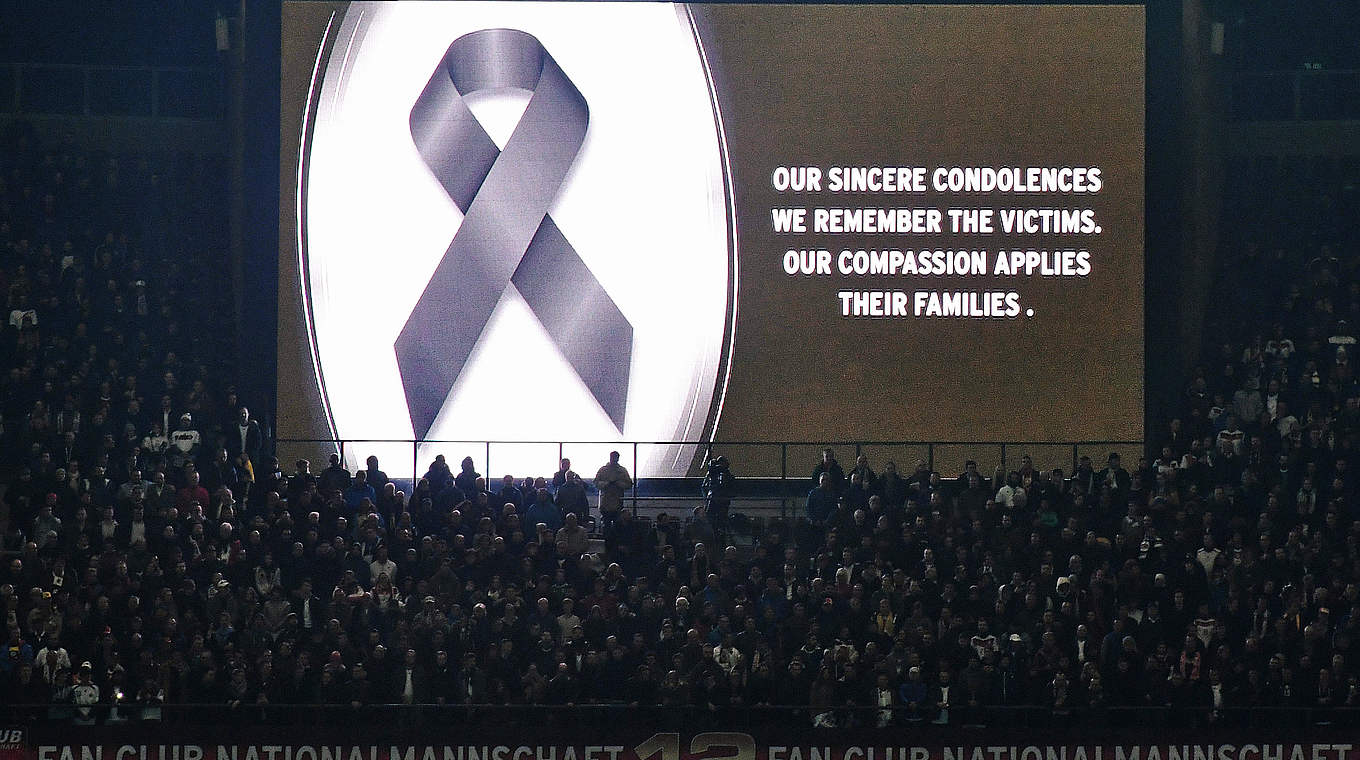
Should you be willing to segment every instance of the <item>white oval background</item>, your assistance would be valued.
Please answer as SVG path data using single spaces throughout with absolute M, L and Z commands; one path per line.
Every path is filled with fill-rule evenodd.
M 338 28 L 322 82 L 308 153 L 306 194 L 307 276 L 318 366 L 337 437 L 344 439 L 410 439 L 413 433 L 392 346 L 463 216 L 432 176 L 411 143 L 408 112 L 450 43 L 465 32 L 494 27 L 518 28 L 536 36 L 580 91 L 591 109 L 587 138 L 549 213 L 633 326 L 634 341 L 625 428 L 620 434 L 512 286 L 504 294 L 428 438 L 463 441 L 695 441 L 703 434 L 716 382 L 720 381 L 729 274 L 728 219 L 720 144 L 703 61 L 682 6 L 648 3 L 404 2 L 352 4 Z M 421 472 L 437 451 L 456 461 L 469 454 L 491 474 L 547 474 L 555 469 L 558 446 L 494 446 L 485 464 L 483 447 L 425 444 L 418 455 Z M 694 448 L 642 446 L 634 463 L 628 446 L 624 458 L 641 477 L 685 475 Z M 522 109 L 525 96 L 477 97 L 472 108 L 494 139 L 502 146 Z M 377 453 L 392 473 L 403 471 L 413 456 L 410 445 L 352 444 L 344 452 L 351 465 Z M 588 478 L 611 446 L 567 448 Z

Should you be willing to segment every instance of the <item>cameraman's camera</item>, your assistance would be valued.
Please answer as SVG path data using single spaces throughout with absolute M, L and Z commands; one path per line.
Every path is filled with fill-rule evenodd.
M 725 456 L 720 455 L 709 460 L 706 464 L 706 475 L 701 485 L 707 506 L 707 513 L 711 522 L 716 526 L 726 526 L 731 497 L 730 492 L 734 477 Z

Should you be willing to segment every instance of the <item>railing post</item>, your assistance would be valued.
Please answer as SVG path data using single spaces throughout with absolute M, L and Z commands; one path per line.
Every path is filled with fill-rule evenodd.
M 559 467 L 561 462 L 564 458 L 564 443 L 559 441 L 558 444 L 558 461 Z
M 1006 444 L 1001 442 L 1000 447 L 1000 452 L 1001 466 L 1003 471 L 1005 471 L 1007 466 Z
M 1302 102 L 1302 72 L 1294 72 L 1291 77 L 1292 81 L 1292 118 L 1296 121 L 1301 118 Z
M 1075 474 L 1078 464 L 1079 457 L 1078 444 L 1074 442 L 1072 446 L 1072 467 L 1070 471 L 1071 474 Z
M 781 442 L 781 466 L 780 483 L 781 505 L 781 520 L 787 520 L 787 442 Z
M 412 495 L 414 495 L 415 485 L 419 478 L 418 457 L 418 450 L 419 440 L 412 440 Z
M 632 506 L 634 518 L 638 517 L 638 481 L 640 477 L 640 471 L 638 467 L 638 441 L 632 442 L 633 454 L 632 460 L 633 464 L 632 493 Z
M 935 444 L 932 442 L 927 444 L 928 462 L 928 469 L 933 472 L 935 469 L 934 459 L 935 453 Z
M 344 467 L 345 461 L 345 440 L 342 439 L 338 441 L 338 452 L 340 459 L 342 468 Z
M 485 441 L 485 471 L 485 477 L 488 487 L 488 491 L 491 480 L 491 473 L 489 463 L 491 441 Z

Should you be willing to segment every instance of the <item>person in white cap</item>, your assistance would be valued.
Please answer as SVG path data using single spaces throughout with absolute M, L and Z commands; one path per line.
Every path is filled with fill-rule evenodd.
M 92 706 L 98 703 L 100 698 L 99 686 L 92 681 L 92 667 L 90 661 L 83 661 L 79 667 L 76 682 L 71 688 L 70 698 L 73 705 L 77 706 L 77 713 L 74 722 L 78 725 L 93 725 L 95 721 Z
M 920 666 L 911 666 L 908 671 L 908 678 L 899 688 L 900 703 L 908 708 L 908 720 L 914 722 L 922 720 L 920 709 L 925 703 L 927 696 L 927 684 L 923 681 Z

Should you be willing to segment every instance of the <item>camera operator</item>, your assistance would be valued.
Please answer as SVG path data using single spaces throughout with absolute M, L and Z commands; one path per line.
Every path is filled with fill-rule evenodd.
M 715 529 L 726 528 L 728 521 L 728 515 L 735 478 L 725 457 L 720 455 L 710 460 L 706 466 L 706 474 L 701 486 L 705 500 L 709 519 Z

